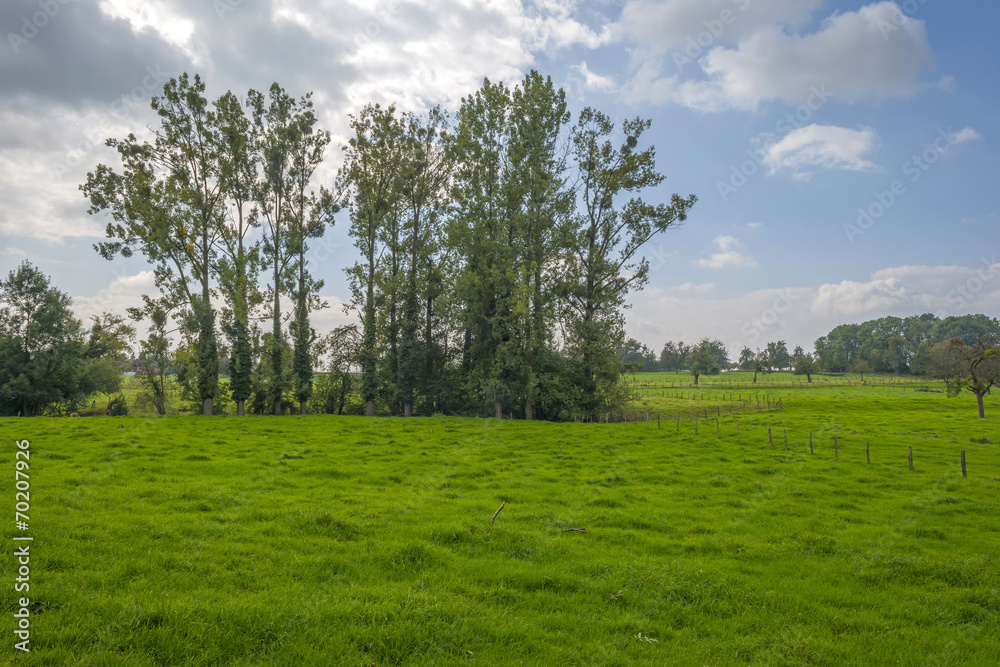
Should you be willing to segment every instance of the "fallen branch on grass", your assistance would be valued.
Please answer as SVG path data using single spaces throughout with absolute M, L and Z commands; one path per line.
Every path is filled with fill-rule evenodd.
M 500 512 L 505 506 L 505 502 L 503 502 L 499 508 L 496 511 L 493 516 L 491 520 L 491 524 L 492 526 L 494 522 Z
M 584 533 L 587 531 L 583 528 L 569 528 L 567 529 L 563 529 L 562 532 L 579 532 Z

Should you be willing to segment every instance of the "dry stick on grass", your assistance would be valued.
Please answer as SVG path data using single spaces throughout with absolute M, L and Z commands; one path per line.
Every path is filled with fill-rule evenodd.
M 571 528 L 567 529 L 563 529 L 562 532 L 576 532 L 585 533 L 586 531 L 585 529 L 581 528 Z
M 491 524 L 492 526 L 494 522 L 498 515 L 505 506 L 505 501 L 504 501 L 494 514 L 491 520 Z

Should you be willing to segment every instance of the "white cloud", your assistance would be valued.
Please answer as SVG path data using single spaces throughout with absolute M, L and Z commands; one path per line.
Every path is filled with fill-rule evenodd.
M 76 317 L 86 322 L 93 315 L 97 315 L 106 311 L 124 313 L 126 308 L 142 306 L 142 294 L 156 294 L 157 290 L 154 281 L 154 273 L 151 269 L 130 275 L 119 275 L 110 281 L 106 288 L 101 289 L 95 296 L 86 297 L 82 296 L 73 296 L 73 307 Z
M 577 66 L 572 69 L 579 74 L 582 79 L 582 88 L 586 91 L 592 91 L 600 93 L 610 93 L 615 91 L 617 86 L 614 80 L 610 77 L 591 72 L 584 60 Z
M 710 292 L 716 287 L 713 282 L 697 284 L 690 282 L 686 282 L 676 287 L 675 290 L 681 293 L 691 293 L 702 294 Z
M 722 41 L 731 42 L 767 26 L 778 25 L 799 26 L 824 4 L 822 0 L 727 0 L 723 2 L 700 0 L 632 0 L 624 5 L 619 22 L 610 29 L 615 38 L 636 40 L 649 52 L 665 52 L 676 49 L 685 57 L 697 58 L 702 49 Z
M 989 258 L 983 257 L 976 268 L 957 266 L 916 266 L 912 265 L 882 269 L 872 274 L 870 281 L 860 282 L 846 280 L 839 283 L 821 285 L 811 305 L 812 312 L 819 317 L 847 317 L 866 319 L 891 314 L 912 314 L 918 312 L 932 312 L 941 316 L 979 312 L 995 312 L 1000 305 L 1000 268 L 995 255 Z
M 714 253 L 708 258 L 693 260 L 694 265 L 704 269 L 719 270 L 738 267 L 753 268 L 758 266 L 756 261 L 750 256 L 741 254 L 734 249 L 738 244 L 737 238 L 725 235 L 721 235 L 712 240 L 718 251 Z
M 912 300 L 912 293 L 897 277 L 884 278 L 862 283 L 846 280 L 838 284 L 826 284 L 821 286 L 812 304 L 812 310 L 818 315 L 826 317 L 835 316 L 845 316 L 852 317 L 872 312 L 887 312 Z
M 779 99 L 791 104 L 801 104 L 807 101 L 817 87 L 825 87 L 839 99 L 853 101 L 862 99 L 910 96 L 921 88 L 919 76 L 933 61 L 923 22 L 905 16 L 894 1 L 866 5 L 855 12 L 834 14 L 824 21 L 818 31 L 805 35 L 787 32 L 777 21 L 759 26 L 752 33 L 740 38 L 733 47 L 711 46 L 698 62 L 706 80 L 685 80 L 679 75 L 661 75 L 661 65 L 649 60 L 642 63 L 633 79 L 624 89 L 626 99 L 631 102 L 674 103 L 706 111 L 720 111 L 732 108 L 754 110 L 764 101 Z
M 982 140 L 983 137 L 972 127 L 966 127 L 958 132 L 953 134 L 952 140 L 954 144 L 958 144 L 975 140 Z
M 808 170 L 815 167 L 855 171 L 871 171 L 878 168 L 864 157 L 874 148 L 878 138 L 874 130 L 870 128 L 855 130 L 836 126 L 812 124 L 792 131 L 766 148 L 763 163 L 770 167 L 772 173 L 783 170 L 789 171 L 798 179 L 808 179 L 813 174 Z

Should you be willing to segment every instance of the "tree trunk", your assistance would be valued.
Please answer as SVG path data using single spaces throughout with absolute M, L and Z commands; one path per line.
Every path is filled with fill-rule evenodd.
M 245 416 L 245 400 L 237 400 L 237 416 Z
M 213 398 L 205 398 L 203 402 L 203 415 L 213 415 Z
M 300 414 L 303 415 L 307 414 L 307 401 L 305 400 L 300 400 Z
M 525 420 L 534 420 L 533 400 L 529 395 L 525 402 Z
M 698 385 L 698 374 L 693 374 L 694 380 L 693 385 L 696 386 Z
M 366 413 L 365 413 L 367 417 L 373 417 L 375 412 L 374 407 L 374 401 L 369 399 L 366 403 Z
M 281 416 L 283 413 L 281 399 L 277 397 L 274 404 L 274 416 Z
M 495 419 L 502 419 L 502 407 L 500 401 L 495 401 Z
M 982 419 L 985 418 L 984 407 L 984 395 L 985 394 L 981 393 L 976 394 L 977 398 L 978 412 L 978 417 Z
M 755 370 L 754 375 L 752 382 L 753 383 L 755 384 L 757 381 L 757 374 L 758 372 L 759 371 Z
M 811 374 L 808 374 L 807 372 L 807 380 L 810 384 L 811 382 Z
M 412 411 L 412 403 L 404 403 L 403 408 L 403 417 L 407 418 L 411 417 Z

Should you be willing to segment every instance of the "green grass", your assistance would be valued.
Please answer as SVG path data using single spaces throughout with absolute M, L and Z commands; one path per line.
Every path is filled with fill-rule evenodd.
M 783 386 L 779 377 L 765 390 L 784 407 L 722 417 L 717 439 L 714 420 L 676 424 L 554 424 L 448 418 L 271 417 L 49 418 L 0 420 L 11 481 L 14 438 L 31 440 L 32 651 L 15 659 L 25 665 L 332 665 L 336 664 L 649 665 L 997 665 L 1000 655 L 1000 399 L 987 397 L 987 420 L 975 419 L 975 401 L 880 384 L 863 386 L 816 381 L 812 387 Z M 6 642 L 0 653 L 12 661 L 15 561 L 0 555 Z M 635 412 L 653 411 L 679 399 L 655 395 L 657 377 L 638 377 L 648 391 Z M 701 387 L 720 407 L 730 404 L 723 376 Z M 970 477 L 961 477 L 959 450 L 966 450 Z M 9 548 L 16 533 L 9 521 L 0 532 Z M 872 464 L 865 462 L 865 442 L 871 442 Z M 13 506 L 12 481 L 4 493 Z M 906 463 L 912 445 L 915 470 Z

